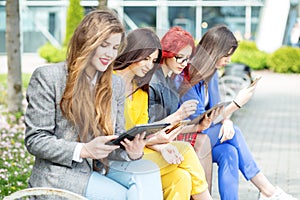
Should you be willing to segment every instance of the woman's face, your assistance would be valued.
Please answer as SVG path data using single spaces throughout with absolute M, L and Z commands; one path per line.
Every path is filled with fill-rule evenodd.
M 154 65 L 157 62 L 159 51 L 157 50 L 155 51 L 143 60 L 139 61 L 140 62 L 133 63 L 129 66 L 130 72 L 131 70 L 133 74 L 139 77 L 143 77 L 152 69 Z
M 120 45 L 121 41 L 122 35 L 121 33 L 117 33 L 113 34 L 107 39 L 98 47 L 97 48 L 94 55 L 91 60 L 89 69 L 87 70 L 89 75 L 91 75 L 92 78 L 97 70 L 103 72 L 104 72 L 116 57 L 118 53 L 118 49 Z
M 231 61 L 231 56 L 225 56 L 221 58 L 217 61 L 215 68 L 217 69 L 220 69 L 224 67 L 230 63 Z
M 179 51 L 177 55 L 171 58 L 165 58 L 165 64 L 168 68 L 171 71 L 175 74 L 180 74 L 182 71 L 187 65 L 189 61 L 190 57 L 192 53 L 192 46 L 188 45 L 187 45 Z
M 224 67 L 230 63 L 231 61 L 231 56 L 233 52 L 232 53 L 233 49 L 232 47 L 227 54 L 227 55 L 220 58 L 217 62 L 215 67 L 216 69 L 220 69 Z

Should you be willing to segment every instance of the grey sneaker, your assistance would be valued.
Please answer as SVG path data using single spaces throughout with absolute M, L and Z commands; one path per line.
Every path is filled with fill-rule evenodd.
M 288 194 L 281 189 L 282 188 L 276 187 L 276 192 L 270 197 L 266 197 L 260 193 L 259 198 L 259 200 L 298 200 L 297 198 L 293 197 L 294 196 Z

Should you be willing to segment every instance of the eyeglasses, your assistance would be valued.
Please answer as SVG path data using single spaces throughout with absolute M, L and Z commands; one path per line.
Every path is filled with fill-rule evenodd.
M 177 63 L 180 64 L 184 64 L 182 63 L 187 62 L 188 63 L 190 59 L 191 58 L 186 58 L 178 56 L 174 56 L 176 60 Z

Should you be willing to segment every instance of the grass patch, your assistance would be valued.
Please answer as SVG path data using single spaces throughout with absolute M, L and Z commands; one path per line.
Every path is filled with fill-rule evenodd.
M 31 74 L 22 74 L 22 80 L 23 88 L 27 88 L 28 87 L 29 79 L 30 81 Z M 5 88 L 7 88 L 7 74 L 0 74 L 0 85 L 4 87 Z
M 0 74 L 0 105 L 7 105 L 7 74 Z M 22 74 L 22 78 L 23 92 L 27 89 L 31 76 L 31 74 Z

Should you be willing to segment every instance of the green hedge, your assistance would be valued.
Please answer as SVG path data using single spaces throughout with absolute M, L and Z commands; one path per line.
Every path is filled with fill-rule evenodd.
M 300 49 L 288 46 L 283 46 L 270 55 L 267 61 L 267 64 L 269 68 L 275 72 L 284 73 L 300 73 Z
M 269 69 L 273 70 L 274 72 L 283 73 L 300 73 L 300 48 L 297 48 L 288 46 L 284 46 L 275 51 L 274 53 L 270 54 L 259 50 L 256 45 L 254 41 L 241 41 L 236 51 L 232 57 L 232 62 L 245 64 L 254 70 Z M 46 62 L 54 63 L 64 61 L 66 57 L 67 48 L 63 47 L 62 49 L 58 49 L 52 46 L 52 45 L 48 43 L 39 49 L 39 55 L 48 61 Z
M 49 43 L 46 43 L 45 45 L 40 48 L 39 48 L 38 52 L 40 56 L 41 57 L 45 59 L 48 63 L 55 63 L 60 62 L 65 60 L 66 58 L 67 47 L 63 47 L 60 49 L 59 49 L 55 47 Z
M 254 42 L 250 41 L 243 41 L 239 42 L 239 45 L 232 57 L 232 62 L 241 63 L 245 64 L 246 65 L 255 70 L 258 70 L 263 69 L 267 67 L 266 65 L 268 54 L 264 52 L 259 50 Z

